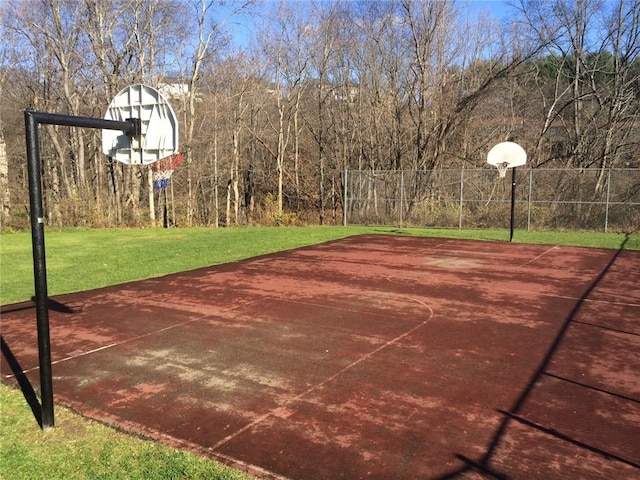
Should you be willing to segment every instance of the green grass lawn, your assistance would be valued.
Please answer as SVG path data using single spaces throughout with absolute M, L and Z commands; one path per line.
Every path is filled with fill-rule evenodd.
M 123 230 L 119 229 L 47 231 L 45 235 L 49 294 L 53 295 L 89 289 L 227 262 L 363 233 L 403 234 L 498 241 L 508 240 L 508 231 L 402 229 L 367 227 L 301 227 L 297 228 L 162 229 Z M 6 386 L 0 386 L 0 398 L 2 438 L 0 445 L 0 477 L 7 479 L 229 479 L 246 478 L 213 462 L 151 442 L 136 438 L 83 418 L 61 407 L 56 407 L 56 429 L 41 431 L 21 393 Z M 30 299 L 34 295 L 31 237 L 29 232 L 0 234 L 0 304 L 4 305 Z M 580 232 L 516 232 L 515 242 L 611 248 L 640 249 L 640 235 L 611 234 Z
M 188 229 L 144 229 L 134 230 L 112 229 L 46 231 L 45 236 L 49 295 L 73 292 L 238 260 L 281 250 L 294 248 L 362 233 L 387 233 L 503 241 L 508 240 L 508 231 L 484 230 L 402 229 L 380 227 L 316 227 L 291 228 L 239 228 L 217 229 L 196 228 Z M 29 231 L 0 235 L 0 304 L 4 305 L 30 299 L 34 295 L 31 237 Z M 618 248 L 626 241 L 624 247 L 628 249 L 640 249 L 640 235 L 609 234 L 589 232 L 516 232 L 515 242 Z
M 162 444 L 134 437 L 82 417 L 61 406 L 56 406 L 56 428 L 43 431 L 39 428 L 30 409 L 21 393 L 5 385 L 0 385 L 0 399 L 2 407 L 0 422 L 2 437 L 0 451 L 0 478 L 8 480 L 46 480 L 101 479 L 121 480 L 125 479 L 154 480 L 196 480 L 234 480 L 249 479 L 249 476 L 193 454 L 172 449 Z

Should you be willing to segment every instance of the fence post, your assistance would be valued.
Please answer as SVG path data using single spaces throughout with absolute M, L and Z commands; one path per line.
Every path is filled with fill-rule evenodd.
M 347 184 L 348 176 L 348 169 L 345 168 L 344 175 L 344 182 L 343 203 L 343 226 L 347 226 L 347 210 L 348 190 L 348 182 Z
M 462 229 L 463 209 L 463 198 L 464 176 L 464 169 L 465 168 L 461 169 L 460 184 L 460 192 L 459 213 L 459 230 Z
M 532 203 L 531 199 L 532 193 L 532 183 L 533 169 L 529 169 L 529 182 L 528 203 L 528 214 L 527 227 L 527 231 L 530 231 L 531 217 L 531 207 Z
M 399 228 L 403 228 L 403 210 L 404 178 L 404 170 L 400 170 L 400 198 L 399 219 Z
M 514 234 L 515 212 L 515 205 L 516 183 L 516 166 L 512 167 L 511 192 L 511 201 L 510 224 L 510 236 L 509 241 L 512 242 Z
M 607 233 L 608 229 L 608 222 L 609 208 L 610 194 L 611 172 L 611 168 L 609 168 L 607 174 L 607 187 L 606 194 L 605 215 L 605 219 L 604 232 Z

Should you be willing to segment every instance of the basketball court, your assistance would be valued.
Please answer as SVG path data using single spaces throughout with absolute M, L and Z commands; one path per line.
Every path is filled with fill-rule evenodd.
M 640 478 L 640 252 L 380 235 L 365 235 L 223 265 L 53 298 L 49 301 L 55 401 L 101 422 L 244 469 L 261 478 L 314 479 L 576 478 L 599 479 Z M 35 310 L 31 303 L 2 306 L 2 382 L 18 385 L 30 400 L 39 383 Z

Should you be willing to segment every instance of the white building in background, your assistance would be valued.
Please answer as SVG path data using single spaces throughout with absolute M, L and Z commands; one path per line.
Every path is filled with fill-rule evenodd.
M 186 83 L 161 83 L 158 85 L 158 89 L 164 97 L 169 98 L 175 98 L 186 97 L 189 93 L 189 85 Z

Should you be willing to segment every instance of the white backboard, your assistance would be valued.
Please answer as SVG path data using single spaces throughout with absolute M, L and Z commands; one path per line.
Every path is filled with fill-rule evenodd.
M 508 168 L 510 168 L 524 165 L 527 160 L 527 155 L 524 149 L 516 143 L 512 142 L 503 142 L 496 145 L 488 152 L 487 159 L 487 163 L 494 166 L 499 166 L 506 163 Z
M 125 121 L 132 118 L 139 118 L 141 122 L 141 135 L 137 137 L 131 137 L 122 132 L 111 130 L 103 130 L 102 141 L 104 154 L 128 165 L 138 164 L 147 165 L 178 152 L 178 123 L 172 107 L 159 91 L 152 87 L 141 84 L 136 84 L 125 88 L 118 93 L 111 102 L 105 115 L 105 119 L 120 121 Z

